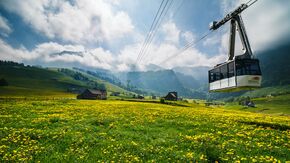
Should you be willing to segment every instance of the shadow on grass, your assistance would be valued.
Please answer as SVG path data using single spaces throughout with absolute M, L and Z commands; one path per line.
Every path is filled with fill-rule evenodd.
M 238 121 L 241 123 L 251 125 L 255 125 L 259 127 L 268 128 L 269 128 L 282 131 L 290 130 L 290 126 L 289 126 L 282 124 L 276 124 L 264 122 L 247 121 L 246 121 Z
M 210 145 L 206 146 L 204 148 L 206 156 L 207 156 L 208 162 L 212 162 L 213 163 L 217 162 L 221 162 L 220 158 L 219 154 L 220 156 L 220 151 L 215 148 L 214 146 Z
M 271 109 L 266 108 L 264 109 L 258 110 L 255 112 L 260 113 Z
M 162 103 L 158 101 L 143 100 L 139 100 L 135 99 L 137 100 L 133 99 L 121 99 L 121 101 L 137 102 L 150 103 L 162 104 L 174 106 L 191 107 L 190 106 L 183 104 L 181 104 L 173 102 L 167 102 L 167 101 L 163 103 Z

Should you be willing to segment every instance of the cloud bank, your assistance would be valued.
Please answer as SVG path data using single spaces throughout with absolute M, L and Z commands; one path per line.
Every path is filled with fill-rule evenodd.
M 260 0 L 251 6 L 242 13 L 242 16 L 253 52 L 264 51 L 275 47 L 290 39 L 290 23 L 289 19 L 290 11 L 290 1 L 286 0 L 273 1 L 271 0 Z M 225 14 L 231 11 L 243 3 L 247 3 L 249 0 L 237 0 L 233 1 L 223 0 L 221 3 L 221 12 Z M 222 51 L 226 52 L 226 50 L 228 47 L 228 38 L 229 30 L 225 30 L 223 35 L 220 37 L 222 45 Z M 242 46 L 238 37 L 236 49 L 236 53 L 242 54 L 241 53 Z
M 45 65 L 50 65 L 59 66 L 59 63 L 68 64 L 75 64 L 95 68 L 100 68 L 115 71 L 146 70 L 147 65 L 153 64 L 167 68 L 190 66 L 212 66 L 225 60 L 227 56 L 228 38 L 228 31 L 227 26 L 216 34 L 209 37 L 202 42 L 203 48 L 219 47 L 216 53 L 210 55 L 200 49 L 194 47 L 190 48 L 182 54 L 168 61 L 163 63 L 163 61 L 179 52 L 186 43 L 196 40 L 200 37 L 198 33 L 182 29 L 172 18 L 162 24 L 158 32 L 160 37 L 152 43 L 145 58 L 136 64 L 136 59 L 138 55 L 146 33 L 142 33 L 135 26 L 135 21 L 126 11 L 117 8 L 121 4 L 121 0 L 79 0 L 71 1 L 49 0 L 37 0 L 39 1 L 27 0 L 23 1 L 17 0 L 10 0 L 8 1 L 0 1 L 0 5 L 9 12 L 16 14 L 21 17 L 24 22 L 34 30 L 47 38 L 51 41 L 37 44 L 33 49 L 29 50 L 22 46 L 15 48 L 7 43 L 3 38 L 8 37 L 13 32 L 13 28 L 10 24 L 8 19 L 0 15 L 0 34 L 3 36 L 0 40 L 0 59 L 5 60 L 10 60 L 27 63 L 42 63 Z M 242 14 L 252 47 L 254 52 L 264 50 L 280 43 L 284 40 L 290 38 L 290 22 L 287 18 L 290 13 L 290 1 L 285 0 L 278 1 L 264 0 L 258 2 L 246 10 Z M 224 15 L 245 1 L 240 0 L 230 1 L 225 0 L 220 2 L 221 15 Z M 117 41 L 121 42 L 129 38 L 135 41 L 123 45 L 120 49 L 114 51 L 102 44 L 111 44 Z M 237 51 L 241 48 L 241 44 L 238 44 Z M 94 48 L 86 44 L 95 44 Z M 272 14 L 268 14 L 270 10 Z
M 0 34 L 6 37 L 8 37 L 8 36 L 12 31 L 12 30 L 8 22 L 8 20 L 1 15 L 0 16 Z
M 109 41 L 120 38 L 129 33 L 133 32 L 134 26 L 128 14 L 123 11 L 114 12 L 110 3 L 103 0 L 79 0 L 73 1 L 47 0 L 24 0 L 26 1 L 18 0 L 11 0 L 7 1 L 1 1 L 1 5 L 7 10 L 17 14 L 29 25 L 34 29 L 51 39 L 56 38 L 73 43 L 80 43 L 104 41 Z

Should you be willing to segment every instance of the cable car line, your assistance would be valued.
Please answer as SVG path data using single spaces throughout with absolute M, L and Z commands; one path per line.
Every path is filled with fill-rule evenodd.
M 150 33 L 153 29 L 154 25 L 155 27 L 155 22 L 157 18 L 159 15 L 160 10 L 165 0 L 162 0 L 162 1 L 155 16 L 150 28 L 147 35 L 145 40 L 144 41 L 140 51 L 139 52 L 136 62 L 138 61 L 141 54 L 146 44 L 147 44 Z
M 159 19 L 157 20 L 153 30 L 151 32 L 147 43 L 143 49 L 143 50 L 140 56 L 138 61 L 141 61 L 146 54 L 147 54 L 148 50 L 151 46 L 151 44 L 153 40 L 155 35 L 164 19 L 164 18 L 167 13 L 173 2 L 173 1 L 174 0 L 168 0 L 164 6 L 159 16 Z M 169 5 L 168 3 L 170 1 Z
M 221 91 L 225 91 L 229 92 L 257 88 L 261 87 L 262 76 L 259 64 L 259 60 L 254 58 L 252 52 L 250 44 L 241 15 L 242 12 L 250 6 L 254 4 L 258 0 L 250 0 L 246 3 L 242 4 L 233 11 L 228 13 L 224 18 L 219 21 L 213 21 L 210 26 L 210 31 L 205 34 L 200 38 L 196 41 L 194 40 L 188 43 L 184 46 L 176 53 L 163 60 L 160 64 L 162 64 L 184 53 L 183 52 L 199 43 L 213 32 L 225 24 L 225 23 L 230 22 L 229 48 L 228 51 L 228 59 L 227 61 L 217 65 L 212 69 L 208 71 L 209 79 L 209 91 L 217 92 Z M 150 47 L 152 41 L 164 17 L 168 11 L 172 4 L 173 0 L 172 1 L 168 0 L 166 2 L 163 0 L 156 15 L 152 24 L 149 32 L 137 57 L 136 63 L 140 61 L 145 57 L 147 52 Z M 239 32 L 244 51 L 242 55 L 235 56 L 235 41 L 236 31 Z M 169 5 L 167 4 L 170 1 Z M 165 2 L 165 5 L 162 4 Z
M 179 4 L 177 8 L 176 6 L 176 8 L 172 15 L 174 16 L 172 17 L 175 17 L 180 9 L 183 5 L 185 0 L 182 0 L 180 4 Z
M 161 62 L 159 63 L 161 64 L 165 63 L 170 60 L 174 58 L 179 55 L 184 54 L 182 53 L 191 47 L 195 46 L 195 45 L 201 41 L 209 35 L 210 35 L 213 30 L 205 34 L 199 39 L 197 41 L 193 41 L 187 44 L 181 49 L 178 52 L 171 56 L 167 58 Z M 248 7 L 255 3 L 258 0 L 254 0 L 251 4 L 251 1 L 253 1 L 253 0 L 251 0 L 249 0 L 246 4 Z M 180 4 L 179 9 L 181 6 Z
M 150 49 L 152 44 L 151 44 L 154 39 L 154 37 L 156 34 L 156 33 L 158 30 L 161 24 L 164 20 L 166 14 L 167 14 L 173 3 L 173 0 L 171 0 L 169 4 L 161 18 L 157 25 L 156 29 L 152 32 L 153 34 L 153 35 L 150 39 L 150 43 L 149 41 L 148 45 L 140 59 L 141 62 L 141 60 L 146 58 L 146 55 Z
M 250 3 L 252 4 L 249 4 L 251 1 L 253 1 L 253 0 L 249 0 L 246 4 L 247 5 L 249 6 L 247 7 L 249 7 L 253 4 L 257 2 L 259 0 L 254 0 L 254 1 L 255 2 Z
M 204 39 L 214 31 L 210 31 L 208 32 L 201 37 L 197 40 L 193 40 L 193 41 L 187 44 L 176 53 L 167 58 L 158 64 L 162 64 L 165 63 L 170 60 L 182 54 L 184 53 L 182 52 L 184 52 L 191 47 L 195 46 L 196 45 Z
M 156 30 L 159 26 L 158 25 L 160 21 L 163 16 L 162 16 L 164 12 L 168 5 L 169 0 L 166 0 L 165 4 L 164 3 L 165 0 L 163 0 L 161 3 L 159 8 L 156 14 L 149 31 L 141 49 L 139 52 L 136 62 L 137 63 L 141 60 L 142 56 L 145 53 L 148 46 L 151 42 Z

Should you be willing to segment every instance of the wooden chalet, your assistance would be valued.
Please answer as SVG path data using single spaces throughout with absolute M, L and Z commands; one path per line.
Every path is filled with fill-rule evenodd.
M 76 99 L 90 99 L 95 100 L 97 99 L 102 100 L 106 100 L 107 98 L 107 94 L 106 90 L 99 90 L 87 89 L 76 97 L 78 98 Z
M 177 101 L 178 97 L 178 96 L 177 92 L 173 91 L 174 92 L 168 92 L 168 93 L 164 98 L 165 100 L 176 101 Z

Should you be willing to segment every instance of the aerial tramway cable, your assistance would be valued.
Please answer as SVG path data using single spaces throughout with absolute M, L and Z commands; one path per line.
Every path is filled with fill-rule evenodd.
M 170 0 L 170 2 L 163 15 L 162 16 L 155 29 L 152 33 L 153 33 L 152 37 L 150 39 L 150 43 L 149 41 L 148 45 L 140 59 L 140 61 L 146 57 L 146 55 L 150 49 L 152 41 L 153 41 L 154 37 L 156 34 L 156 33 L 158 30 L 161 24 L 164 20 L 165 15 L 169 12 L 168 11 L 172 5 L 173 4 L 173 0 Z
M 160 22 L 161 22 L 160 20 L 164 17 L 163 14 L 165 10 L 167 12 L 168 9 L 165 8 L 168 8 L 168 3 L 170 0 L 167 0 L 164 5 L 164 1 L 166 0 L 163 0 L 161 3 L 159 8 L 155 16 L 147 35 L 139 52 L 136 62 L 137 63 L 141 60 L 143 56 L 146 52 L 149 45 L 150 45 L 155 34 L 160 25 L 159 21 Z M 172 0 L 171 1 L 172 4 Z
M 150 34 L 150 33 L 153 29 L 155 25 L 155 20 L 156 22 L 157 17 L 159 17 L 159 13 L 161 8 L 162 7 L 165 0 L 162 0 L 162 1 L 155 16 L 150 28 L 147 35 L 145 40 L 144 41 L 142 46 L 139 52 L 136 62 L 138 61 L 141 54 L 144 48 L 148 41 Z
M 182 54 L 188 49 L 195 46 L 196 45 L 201 41 L 211 34 L 213 32 L 211 31 L 210 31 L 206 33 L 201 37 L 197 40 L 194 40 L 187 44 L 176 53 L 170 56 L 161 62 L 159 63 L 161 64 L 165 63 L 170 60 Z
M 197 41 L 193 41 L 187 44 L 176 53 L 175 54 L 170 56 L 161 62 L 159 63 L 161 64 L 165 63 L 170 60 L 182 54 L 184 54 L 182 53 L 191 47 L 195 46 L 197 44 L 204 39 L 213 32 L 211 31 L 205 34 L 199 39 Z M 249 1 L 245 3 L 248 7 L 255 3 L 258 0 L 249 0 Z

